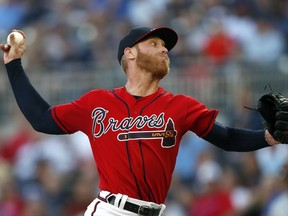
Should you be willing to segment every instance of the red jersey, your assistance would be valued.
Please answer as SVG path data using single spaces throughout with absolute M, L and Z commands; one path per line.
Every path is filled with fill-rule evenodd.
M 55 106 L 51 109 L 53 117 L 62 130 L 69 134 L 78 131 L 84 132 L 89 138 L 100 179 L 99 189 L 117 193 L 125 194 L 133 198 L 160 203 L 164 203 L 170 184 L 175 164 L 181 138 L 189 129 L 201 137 L 205 136 L 211 129 L 213 125 L 218 112 L 217 110 L 209 110 L 202 104 L 193 98 L 183 95 L 174 95 L 166 91 L 160 86 L 157 92 L 151 95 L 137 99 L 128 93 L 124 87 L 114 89 L 109 91 L 100 89 L 91 91 L 72 103 Z

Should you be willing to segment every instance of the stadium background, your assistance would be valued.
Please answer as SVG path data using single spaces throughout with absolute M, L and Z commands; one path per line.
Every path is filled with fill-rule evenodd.
M 171 72 L 162 82 L 162 86 L 175 93 L 185 93 L 198 99 L 209 107 L 220 109 L 220 120 L 223 124 L 236 127 L 262 128 L 261 120 L 257 112 L 245 109 L 244 106 L 255 108 L 257 104 L 257 98 L 266 91 L 280 92 L 284 95 L 288 96 L 288 1 L 258 0 L 84 0 L 47 0 L 39 1 L 1 0 L 0 5 L 0 43 L 5 43 L 8 33 L 14 28 L 21 29 L 27 34 L 28 40 L 27 52 L 22 62 L 33 84 L 45 99 L 52 105 L 72 101 L 87 91 L 96 88 L 111 88 L 123 85 L 126 79 L 116 59 L 119 38 L 134 26 L 157 26 L 166 25 L 175 29 L 179 34 L 179 42 L 169 55 L 172 61 Z M 82 215 L 87 205 L 97 193 L 97 174 L 86 137 L 80 133 L 69 136 L 50 136 L 34 132 L 20 113 L 14 99 L 3 64 L 0 63 L 0 216 L 75 216 Z M 283 167 L 288 161 L 288 147 L 283 145 L 250 153 L 228 153 L 218 149 L 198 138 L 193 133 L 188 133 L 181 146 L 173 181 L 167 201 L 167 210 L 165 216 L 269 216 L 269 209 L 276 195 L 284 190 L 279 174 Z

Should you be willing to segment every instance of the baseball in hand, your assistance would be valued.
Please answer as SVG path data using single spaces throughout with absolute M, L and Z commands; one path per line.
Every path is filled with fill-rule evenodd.
M 11 45 L 10 35 L 11 36 L 13 33 L 14 35 L 14 41 L 17 42 L 15 43 L 19 45 L 23 40 L 24 38 L 22 34 L 18 32 L 13 32 L 9 34 L 7 38 L 7 44 L 10 45 Z

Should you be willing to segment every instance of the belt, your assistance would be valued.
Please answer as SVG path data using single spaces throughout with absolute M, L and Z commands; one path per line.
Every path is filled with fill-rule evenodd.
M 132 212 L 141 216 L 159 216 L 161 210 L 161 206 L 157 207 L 153 207 L 146 205 L 139 205 L 130 201 L 127 200 L 127 195 L 126 197 L 126 201 L 122 204 L 121 204 L 123 209 L 128 211 Z M 115 203 L 116 197 L 118 195 L 110 194 L 109 196 L 105 197 L 100 196 L 100 193 L 98 196 L 98 199 L 108 203 L 117 207 L 119 207 L 119 206 L 121 202 L 121 198 L 118 202 L 118 203 L 119 204 Z

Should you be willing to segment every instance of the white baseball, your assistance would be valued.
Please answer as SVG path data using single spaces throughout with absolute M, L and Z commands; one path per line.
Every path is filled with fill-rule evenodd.
M 7 38 L 7 44 L 10 45 L 11 45 L 10 37 L 12 33 L 13 35 L 14 33 L 14 40 L 18 45 L 22 42 L 24 38 L 22 34 L 18 32 L 13 32 L 9 34 Z

